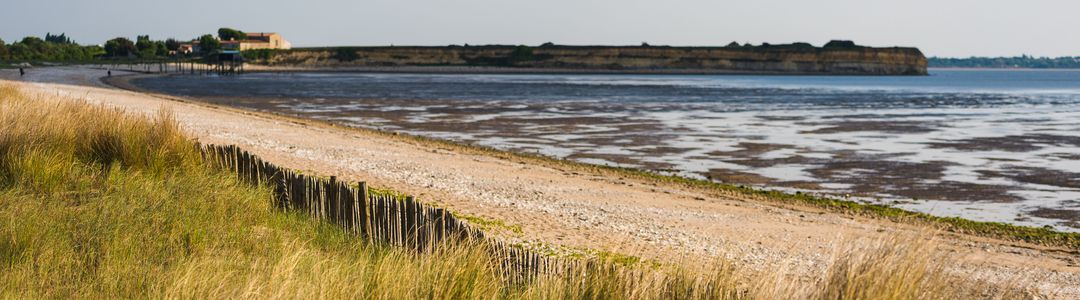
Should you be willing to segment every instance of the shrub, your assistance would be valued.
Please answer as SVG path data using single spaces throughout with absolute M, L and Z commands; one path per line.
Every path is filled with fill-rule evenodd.
M 523 45 L 519 45 L 512 50 L 508 58 L 511 64 L 518 62 L 534 60 L 536 59 L 533 53 L 533 48 Z
M 354 47 L 336 47 L 334 51 L 333 57 L 339 61 L 344 62 L 350 62 L 360 58 L 357 52 L 359 50 Z
M 861 47 L 857 45 L 852 41 L 846 40 L 832 40 L 825 44 L 823 48 L 830 49 L 837 49 L 856 48 Z

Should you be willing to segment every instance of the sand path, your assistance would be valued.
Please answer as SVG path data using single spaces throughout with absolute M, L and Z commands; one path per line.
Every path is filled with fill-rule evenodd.
M 279 165 L 323 175 L 335 175 L 344 180 L 365 180 L 375 186 L 393 188 L 460 213 L 506 223 L 491 229 L 502 236 L 539 247 L 574 249 L 588 248 L 658 259 L 676 258 L 689 254 L 721 255 L 753 268 L 764 268 L 776 262 L 786 262 L 795 273 L 810 274 L 819 271 L 839 243 L 857 240 L 882 238 L 904 232 L 918 232 L 922 229 L 893 222 L 760 202 L 736 195 L 720 195 L 669 184 L 605 175 L 577 168 L 498 157 L 452 147 L 432 147 L 432 143 L 249 112 L 116 89 L 99 82 L 104 70 L 67 67 L 32 69 L 26 78 L 18 78 L 17 71 L 1 70 L 3 82 L 26 82 L 27 91 L 72 96 L 123 108 L 132 112 L 154 114 L 161 109 L 171 109 L 183 126 L 204 143 L 235 144 Z M 1080 297 L 1080 256 L 1071 251 L 945 233 L 941 239 L 943 249 L 963 256 L 951 270 L 995 284 L 1017 284 L 1067 298 Z M 521 231 L 500 229 L 519 226 Z

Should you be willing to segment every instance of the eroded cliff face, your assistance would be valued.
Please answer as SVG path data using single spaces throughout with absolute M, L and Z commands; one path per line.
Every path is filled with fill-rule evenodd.
M 553 46 L 545 47 L 503 46 L 479 46 L 469 47 L 451 46 L 447 47 L 363 47 L 298 49 L 285 51 L 268 52 L 250 56 L 249 63 L 269 66 L 342 69 L 410 66 L 445 67 L 494 67 L 519 69 L 659 73 L 665 72 L 818 74 L 864 75 L 927 75 L 927 59 L 917 48 L 879 48 L 857 47 L 844 48 L 742 47 L 655 47 Z

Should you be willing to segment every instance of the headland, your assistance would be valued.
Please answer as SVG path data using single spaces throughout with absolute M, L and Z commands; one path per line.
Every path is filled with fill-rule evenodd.
M 757 46 L 734 44 L 722 47 L 628 46 L 570 46 L 547 44 L 534 47 L 506 45 L 333 47 L 253 50 L 243 52 L 250 70 L 275 71 L 358 71 L 391 72 L 397 71 L 447 73 L 468 72 L 509 73 L 596 73 L 669 74 L 764 74 L 787 75 L 927 75 L 927 59 L 918 48 L 893 47 L 881 48 L 859 46 L 849 41 L 832 41 L 822 47 L 801 43 L 778 45 L 765 44 Z

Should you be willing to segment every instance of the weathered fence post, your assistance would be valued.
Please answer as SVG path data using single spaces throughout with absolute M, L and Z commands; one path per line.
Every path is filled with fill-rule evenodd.
M 233 145 L 226 146 L 206 145 L 197 148 L 208 163 L 234 175 L 238 181 L 253 185 L 269 184 L 273 192 L 273 204 L 281 210 L 305 213 L 314 219 L 335 224 L 373 244 L 384 243 L 395 246 L 407 247 L 420 252 L 432 250 L 445 243 L 470 242 L 480 242 L 488 244 L 490 253 L 499 259 L 508 280 L 530 280 L 540 275 L 551 276 L 568 272 L 576 263 L 552 259 L 529 250 L 510 247 L 498 240 L 488 239 L 483 232 L 459 220 L 446 210 L 422 204 L 414 196 L 407 196 L 403 199 L 393 195 L 373 196 L 366 182 L 358 182 L 355 188 L 339 182 L 335 175 L 326 180 L 301 174 L 279 167 Z
M 358 183 L 358 208 L 357 210 L 360 235 L 370 240 L 371 231 L 370 230 L 371 226 L 370 225 L 369 219 L 371 203 L 366 182 L 362 181 Z

